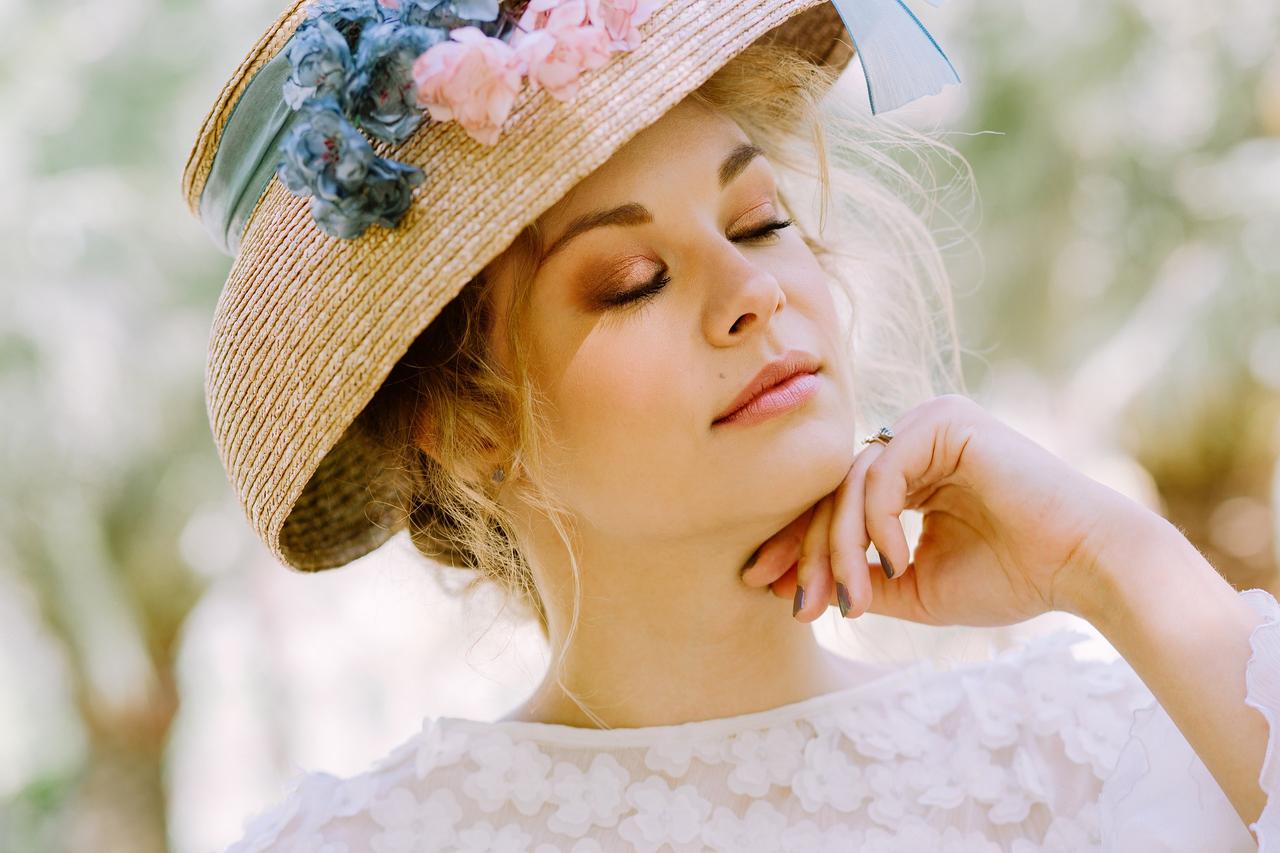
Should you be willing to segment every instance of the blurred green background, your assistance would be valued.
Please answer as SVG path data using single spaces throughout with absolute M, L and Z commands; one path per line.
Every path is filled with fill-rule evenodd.
M 459 605 L 396 544 L 339 572 L 300 577 L 275 566 L 250 533 L 227 487 L 205 420 L 201 376 L 210 316 L 230 260 L 216 252 L 180 198 L 180 172 L 201 118 L 241 56 L 282 8 L 279 0 L 0 3 L 0 425 L 0 851 L 210 851 L 238 838 L 243 820 L 280 796 L 284 780 L 307 768 L 351 774 L 412 733 L 425 713 L 496 717 L 540 677 L 539 663 L 519 658 L 539 641 L 527 626 L 504 622 L 496 602 Z M 1269 0 L 1085 0 L 1073 4 L 955 1 L 915 10 L 948 52 L 965 83 L 903 110 L 914 121 L 943 128 L 974 167 L 983 206 L 975 236 L 982 255 L 955 261 L 973 396 L 1077 466 L 1165 512 L 1234 585 L 1276 591 L 1280 418 L 1280 6 Z M 844 83 L 863 87 L 856 62 Z

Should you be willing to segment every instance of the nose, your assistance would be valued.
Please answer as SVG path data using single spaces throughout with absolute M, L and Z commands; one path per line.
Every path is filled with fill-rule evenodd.
M 702 273 L 708 277 L 710 287 L 705 292 L 711 294 L 704 315 L 705 333 L 708 340 L 717 345 L 730 346 L 737 344 L 756 327 L 767 328 L 770 320 L 786 303 L 786 295 L 777 278 L 769 268 L 744 252 L 741 247 L 719 235 L 701 254 L 704 264 Z

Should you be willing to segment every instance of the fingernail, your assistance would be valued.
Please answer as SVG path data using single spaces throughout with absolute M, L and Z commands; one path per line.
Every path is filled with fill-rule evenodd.
M 797 585 L 793 603 L 793 618 L 804 605 L 805 592 L 803 587 Z
M 839 607 L 842 617 L 847 618 L 851 605 L 851 600 L 846 586 L 842 583 L 837 583 L 837 597 Z
M 891 563 L 880 553 L 877 547 L 876 549 L 876 553 L 879 560 L 885 573 L 887 578 L 892 578 L 895 572 Z
M 763 543 L 752 553 L 740 571 L 740 575 L 753 566 L 756 562 L 762 548 L 763 548 Z

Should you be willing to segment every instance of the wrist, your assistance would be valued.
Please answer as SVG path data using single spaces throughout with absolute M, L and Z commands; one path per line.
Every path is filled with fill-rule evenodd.
M 1122 498 L 1104 511 L 1105 521 L 1096 529 L 1093 538 L 1083 546 L 1081 555 L 1062 583 L 1055 584 L 1053 608 L 1074 614 L 1088 621 L 1105 634 L 1113 621 L 1123 621 L 1136 600 L 1148 598 L 1153 587 L 1159 588 L 1161 575 L 1166 578 L 1193 555 L 1202 563 L 1203 558 L 1172 523 L 1157 513 L 1116 494 Z

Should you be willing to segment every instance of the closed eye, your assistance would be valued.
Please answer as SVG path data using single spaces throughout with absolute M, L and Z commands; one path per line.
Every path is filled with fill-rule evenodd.
M 644 304 L 659 293 L 670 281 L 668 268 L 664 265 L 647 284 L 637 289 L 606 300 L 604 304 L 606 308 L 626 307 L 631 308 Z M 770 237 L 776 232 L 793 224 L 793 219 L 777 220 L 768 222 L 746 233 L 731 238 L 732 242 L 755 241 Z
M 734 241 L 759 239 L 781 229 L 788 227 L 793 224 L 793 220 L 789 218 L 785 220 L 777 220 L 768 222 L 746 234 L 733 238 Z

